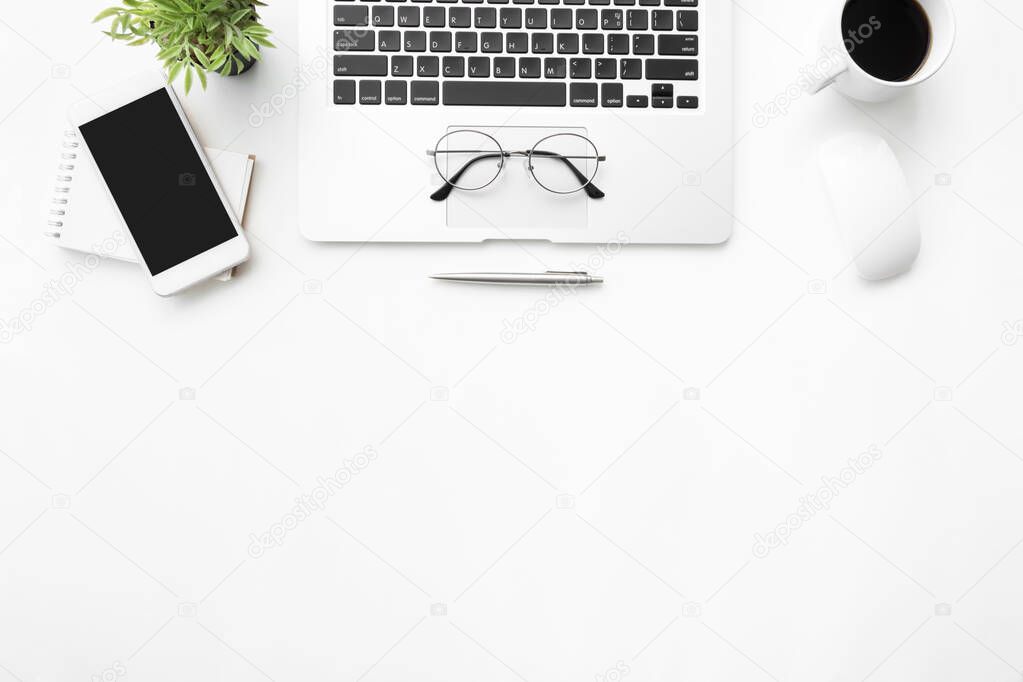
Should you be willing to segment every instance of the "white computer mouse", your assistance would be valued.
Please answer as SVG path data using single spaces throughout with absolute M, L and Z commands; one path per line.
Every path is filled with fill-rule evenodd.
M 921 245 L 921 232 L 919 220 L 905 175 L 894 153 L 885 140 L 874 134 L 850 131 L 832 138 L 821 146 L 818 160 L 837 225 L 846 248 L 860 275 L 866 280 L 881 280 L 907 272 L 918 257 Z

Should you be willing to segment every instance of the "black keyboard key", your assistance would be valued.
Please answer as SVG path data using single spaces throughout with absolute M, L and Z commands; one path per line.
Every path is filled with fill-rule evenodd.
M 455 52 L 476 52 L 478 38 L 476 33 L 470 32 L 459 32 L 455 34 Z
M 529 36 L 525 33 L 508 33 L 506 36 L 506 51 L 510 54 L 519 54 L 528 52 L 529 42 Z
M 618 77 L 617 68 L 617 63 L 615 59 L 595 59 L 595 77 L 598 79 L 615 79 Z
M 647 10 L 628 10 L 626 13 L 626 28 L 631 31 L 644 31 L 648 30 L 649 15 Z
M 673 97 L 674 93 L 672 84 L 656 83 L 651 85 L 651 93 L 652 97 Z
M 568 30 L 573 28 L 573 14 L 572 9 L 562 8 L 552 9 L 550 13 L 550 24 L 552 29 L 559 30 Z
M 494 78 L 514 78 L 516 67 L 515 59 L 510 57 L 496 57 L 494 60 Z
M 698 80 L 698 60 L 684 59 L 648 59 L 645 64 L 646 70 L 645 76 L 649 80 L 664 80 L 668 81 L 689 80 Z
M 554 52 L 554 38 L 553 34 L 547 33 L 537 33 L 532 35 L 532 47 L 531 51 L 535 54 L 550 54 Z
M 426 49 L 427 37 L 425 32 L 419 31 L 407 31 L 404 35 L 404 50 L 407 52 L 424 52 Z
M 439 103 L 439 83 L 436 81 L 411 81 L 411 103 L 414 105 L 435 105 Z
M 562 79 L 566 78 L 567 72 L 566 59 L 558 57 L 549 57 L 544 59 L 544 77 L 549 78 Z
M 657 53 L 660 55 L 683 56 L 698 56 L 698 36 L 694 35 L 681 34 L 665 34 L 657 36 Z
M 534 78 L 539 78 L 541 73 L 541 62 L 539 58 L 527 57 L 523 57 L 519 59 L 518 74 L 520 78 L 525 78 L 529 79 Z
M 444 82 L 444 105 L 463 105 L 476 106 L 481 105 L 504 106 L 566 106 L 566 84 L 558 82 L 538 82 L 534 83 L 506 82 L 502 83 L 465 80 Z
M 452 33 L 445 31 L 431 31 L 429 34 L 430 52 L 451 52 L 452 44 Z
M 396 52 L 401 50 L 401 31 L 379 31 L 378 50 L 382 52 Z
M 610 0 L 589 0 L 587 4 L 594 5 L 603 6 L 610 5 Z
M 653 97 L 652 102 L 653 108 L 672 108 L 673 102 L 671 97 Z
M 636 5 L 636 0 L 614 0 L 614 5 L 619 6 L 632 6 Z
M 486 7 L 475 8 L 474 15 L 474 26 L 479 29 L 492 28 L 496 28 L 497 24 L 497 12 L 496 8 Z
M 570 76 L 574 79 L 588 79 L 592 77 L 592 62 L 590 58 L 576 58 L 570 60 Z
M 660 6 L 660 0 L 639 0 L 639 6 Z
M 490 58 L 486 57 L 470 57 L 468 60 L 468 76 L 472 78 L 490 78 Z
M 585 2 L 585 0 L 563 0 L 563 4 L 566 5 L 583 5 Z
M 601 100 L 602 106 L 612 108 L 618 108 L 622 107 L 624 102 L 623 85 L 620 83 L 601 83 Z
M 648 105 L 648 96 L 628 96 L 626 99 L 626 106 L 630 108 L 646 108 Z
M 608 49 L 608 54 L 615 55 L 629 55 L 630 47 L 629 35 L 625 33 L 614 33 L 608 35 L 607 41 Z
M 522 25 L 522 12 L 521 8 L 509 7 L 507 8 L 502 8 L 500 12 L 500 24 L 502 29 L 519 29 Z
M 355 104 L 356 100 L 356 82 L 353 80 L 336 80 L 334 83 L 334 103 L 340 105 Z
M 574 107 L 597 107 L 597 83 L 572 83 L 570 87 L 570 104 Z
M 378 26 L 389 27 L 394 25 L 394 6 L 381 5 L 373 8 L 371 14 L 373 26 Z
M 334 59 L 335 75 L 360 76 L 386 76 L 388 67 L 386 55 L 339 55 Z
M 405 81 L 397 80 L 386 80 L 384 86 L 384 100 L 387 105 L 403 105 L 407 103 L 407 85 Z
M 597 10 L 589 9 L 576 9 L 576 28 L 582 30 L 592 30 L 598 28 L 598 14 Z
M 359 103 L 363 105 L 379 105 L 381 102 L 381 82 L 378 80 L 363 80 L 359 82 Z
M 369 7 L 358 5 L 335 5 L 334 10 L 334 26 L 369 26 Z
M 339 30 L 334 32 L 334 36 L 335 50 L 339 52 L 348 52 L 373 51 L 376 47 L 376 36 L 374 31 L 370 30 Z
M 471 8 L 465 7 L 460 7 L 456 6 L 449 9 L 449 16 L 448 25 L 452 28 L 466 28 L 470 27 L 472 23 L 471 12 Z
M 463 57 L 457 56 L 455 57 L 444 57 L 442 60 L 442 73 L 445 78 L 453 78 L 464 77 L 465 73 L 465 62 Z
M 446 12 L 444 7 L 438 6 L 423 7 L 423 26 L 428 27 L 442 27 L 446 25 Z
M 412 56 L 403 55 L 399 56 L 391 56 L 391 77 L 411 77 L 414 73 L 414 64 Z
M 638 55 L 652 55 L 654 52 L 654 36 L 651 34 L 635 34 L 633 37 L 633 54 Z
M 563 33 L 557 35 L 557 52 L 560 54 L 577 54 L 579 51 L 579 35 L 576 33 Z
M 583 46 L 582 50 L 584 54 L 603 54 L 604 50 L 604 38 L 603 34 L 594 34 L 590 33 L 583 35 Z
M 624 80 L 633 80 L 642 79 L 643 75 L 643 60 L 639 59 L 630 59 L 624 58 L 620 60 L 620 77 Z
M 421 77 L 435 77 L 439 76 L 439 58 L 434 56 L 421 56 L 417 58 L 416 76 Z
M 674 26 L 672 12 L 669 10 L 654 10 L 652 13 L 652 29 L 655 31 L 672 31 Z
M 529 29 L 536 29 L 538 30 L 547 28 L 547 10 L 544 8 L 528 8 L 525 12 L 525 26 Z
M 680 109 L 694 109 L 698 108 L 699 102 L 697 97 L 689 96 L 679 96 L 677 99 L 676 106 Z
M 600 16 L 601 28 L 605 30 L 619 31 L 623 29 L 624 25 L 624 12 L 619 9 L 606 9 L 600 11 Z
M 698 30 L 698 11 L 692 10 L 677 10 L 676 15 L 677 31 L 694 32 Z
M 480 45 L 482 53 L 499 53 L 503 51 L 504 38 L 502 33 L 494 32 L 485 32 L 480 35 Z
M 420 26 L 420 8 L 417 6 L 406 6 L 398 8 L 397 19 L 397 25 L 404 28 L 412 28 Z

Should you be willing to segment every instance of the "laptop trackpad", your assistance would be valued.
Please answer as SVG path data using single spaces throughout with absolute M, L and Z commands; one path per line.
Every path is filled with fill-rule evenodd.
M 538 183 L 537 178 L 558 192 L 574 189 L 564 162 L 534 162 L 537 179 L 531 174 L 527 158 L 513 156 L 505 160 L 503 170 L 495 181 L 485 188 L 474 191 L 455 189 L 447 200 L 447 227 L 458 229 L 507 229 L 509 237 L 514 237 L 516 228 L 551 229 L 554 236 L 559 229 L 585 229 L 588 224 L 588 196 L 583 192 L 557 194 L 546 189 Z M 581 127 L 451 126 L 446 130 L 478 130 L 496 139 L 505 152 L 526 152 L 551 135 L 568 134 L 548 141 L 536 149 L 569 156 L 585 157 L 591 154 L 589 145 L 582 136 L 586 136 L 586 129 Z M 440 156 L 437 162 L 449 178 L 456 168 L 448 169 L 449 164 L 461 165 L 462 161 L 451 156 Z M 592 163 L 584 158 L 575 162 L 587 177 L 593 172 Z

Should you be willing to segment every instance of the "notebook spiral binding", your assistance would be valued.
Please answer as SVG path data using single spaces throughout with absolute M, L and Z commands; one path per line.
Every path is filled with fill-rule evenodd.
M 65 131 L 61 147 L 60 161 L 56 178 L 57 184 L 54 188 L 47 224 L 49 229 L 44 232 L 45 236 L 55 239 L 60 239 L 61 235 L 60 229 L 64 224 L 63 218 L 67 215 L 69 200 L 67 196 L 71 191 L 71 185 L 80 147 L 75 131 Z

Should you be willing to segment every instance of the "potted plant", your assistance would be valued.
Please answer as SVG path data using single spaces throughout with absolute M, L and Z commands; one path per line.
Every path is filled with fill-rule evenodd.
M 261 58 L 260 47 L 274 47 L 269 38 L 271 31 L 260 23 L 257 7 L 266 5 L 258 0 L 123 0 L 123 6 L 111 7 L 100 13 L 94 21 L 111 20 L 111 29 L 103 32 L 112 38 L 134 46 L 154 42 L 159 48 L 158 57 L 163 63 L 171 83 L 183 72 L 186 94 L 190 91 L 196 77 L 205 90 L 207 83 L 207 73 L 214 72 L 226 76 L 237 75 L 248 70 Z

